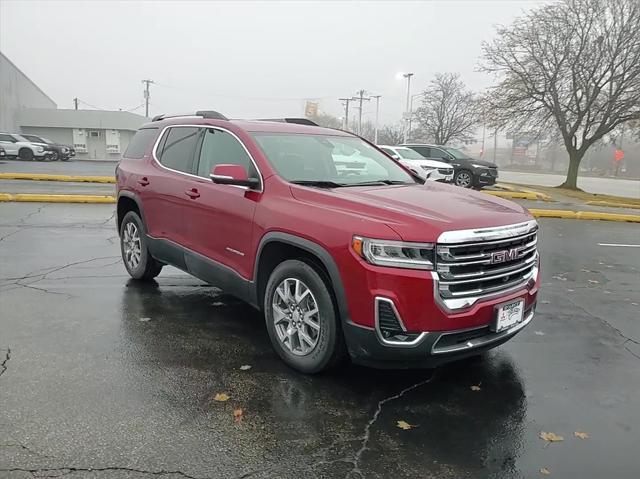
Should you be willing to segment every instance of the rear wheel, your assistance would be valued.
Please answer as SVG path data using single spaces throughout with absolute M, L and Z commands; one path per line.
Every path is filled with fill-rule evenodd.
M 33 159 L 34 155 L 32 150 L 28 148 L 22 148 L 21 150 L 20 148 L 18 155 L 21 160 L 30 161 Z
M 470 171 L 466 170 L 461 170 L 454 175 L 454 181 L 455 185 L 460 186 L 458 187 L 468 188 L 472 187 L 473 181 L 473 177 Z
M 154 278 L 159 275 L 162 269 L 163 265 L 157 261 L 150 255 L 146 242 L 146 231 L 142 221 L 136 212 L 130 211 L 123 218 L 120 229 L 120 240 L 122 257 L 125 267 L 132 278 L 142 280 L 149 280 Z
M 267 283 L 264 300 L 264 309 L 267 329 L 274 348 L 283 361 L 293 368 L 305 373 L 318 373 L 338 363 L 345 355 L 345 348 L 339 321 L 340 319 L 333 302 L 330 289 L 316 270 L 306 263 L 298 260 L 288 260 L 283 262 L 274 269 Z

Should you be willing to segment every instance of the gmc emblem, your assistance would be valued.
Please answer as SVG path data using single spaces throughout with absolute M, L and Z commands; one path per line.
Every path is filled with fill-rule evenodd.
M 524 248 L 522 247 L 517 247 L 506 250 L 495 251 L 491 253 L 490 264 L 501 263 L 518 259 L 522 257 Z

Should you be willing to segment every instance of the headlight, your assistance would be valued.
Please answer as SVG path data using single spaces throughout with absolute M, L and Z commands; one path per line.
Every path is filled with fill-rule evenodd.
M 472 164 L 473 167 L 476 168 L 486 169 L 487 167 L 483 165 L 476 164 Z
M 44 152 L 44 147 L 39 147 L 38 146 L 37 151 L 41 153 Z
M 354 251 L 368 262 L 374 265 L 413 269 L 433 270 L 434 243 L 412 243 L 400 241 L 370 239 L 356 236 L 354 236 L 352 242 L 352 247 Z

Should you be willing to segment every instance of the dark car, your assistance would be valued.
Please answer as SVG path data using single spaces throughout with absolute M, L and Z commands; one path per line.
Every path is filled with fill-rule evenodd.
M 47 145 L 53 152 L 51 159 L 55 161 L 59 160 L 66 161 L 75 156 L 76 153 L 74 148 L 71 146 L 57 143 L 47 138 L 35 135 L 29 134 L 22 134 L 20 135 L 32 142 L 39 143 L 43 143 Z
M 460 187 L 471 188 L 480 188 L 495 184 L 498 177 L 498 169 L 496 164 L 483 160 L 474 159 L 465 153 L 455 148 L 444 146 L 424 144 L 405 144 L 401 145 L 412 149 L 424 156 L 426 158 L 443 161 L 452 165 L 455 171 L 454 176 L 453 183 Z

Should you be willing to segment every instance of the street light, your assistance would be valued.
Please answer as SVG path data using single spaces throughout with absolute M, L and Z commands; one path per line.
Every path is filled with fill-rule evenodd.
M 404 141 L 407 142 L 410 133 L 409 128 L 410 130 L 411 106 L 411 93 L 410 95 L 411 78 L 415 73 L 407 73 L 399 72 L 396 76 L 397 79 L 403 78 L 407 78 L 407 88 L 405 116 L 405 122 Z

